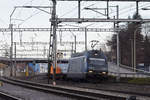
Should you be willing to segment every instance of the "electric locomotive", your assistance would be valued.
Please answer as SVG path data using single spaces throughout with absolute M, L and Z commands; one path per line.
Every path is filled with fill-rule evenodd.
M 108 72 L 108 66 L 107 59 L 102 50 L 88 50 L 90 51 L 86 51 L 81 53 L 76 53 L 72 55 L 72 56 L 69 60 L 69 64 L 67 74 L 67 78 L 69 78 L 76 79 L 74 78 L 81 79 L 85 79 L 89 77 L 93 77 L 91 76 L 97 77 L 106 76 Z

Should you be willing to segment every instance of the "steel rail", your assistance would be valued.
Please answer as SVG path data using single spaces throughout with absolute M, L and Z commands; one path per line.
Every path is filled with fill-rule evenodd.
M 128 91 L 124 91 L 112 89 L 102 89 L 104 88 L 100 89 L 102 88 L 96 88 L 98 87 L 95 88 L 84 85 L 85 86 L 75 86 L 81 88 L 90 89 L 101 90 L 111 92 L 109 91 L 114 92 L 121 93 L 133 95 L 134 97 L 134 95 L 143 96 L 150 97 L 150 94 L 148 93 L 143 93 Z M 40 78 L 45 78 L 47 74 L 43 73 L 43 74 L 32 76 L 28 77 L 36 80 L 42 79 Z M 26 77 L 25 76 L 25 78 L 26 78 Z
M 45 92 L 51 93 L 68 96 L 76 98 L 84 99 L 97 100 L 101 99 L 104 98 L 102 99 L 119 100 L 126 100 L 127 97 L 123 96 L 125 97 L 123 97 L 117 95 L 113 95 L 101 93 L 91 92 L 86 89 L 82 90 L 80 90 L 73 88 L 68 88 L 60 86 L 56 86 L 43 84 L 37 83 L 26 81 L 21 80 L 17 79 L 8 78 L 8 77 L 6 78 L 5 76 L 5 80 L 3 77 L 2 81 L 10 83 L 16 85 L 22 86 L 27 88 L 39 90 Z
M 6 100 L 24 100 L 20 98 L 19 98 L 15 96 L 13 96 L 7 93 L 1 92 L 0 93 L 0 99 Z M 5 99 L 3 99 L 3 98 L 4 98 Z
M 87 85 L 82 86 L 80 85 L 75 87 L 79 88 L 78 87 L 80 88 L 89 89 L 102 90 L 103 91 L 114 92 L 126 94 L 129 94 L 133 96 L 137 95 L 140 96 L 146 97 L 150 97 L 150 94 L 148 93 L 144 93 L 129 91 L 124 91 L 112 89 L 106 89 L 95 87 L 97 88 L 86 86 Z M 47 75 L 43 73 L 43 74 L 32 76 L 28 77 L 36 80 L 42 79 L 40 78 L 45 78 L 46 76 Z M 26 78 L 26 77 L 25 76 L 25 78 Z

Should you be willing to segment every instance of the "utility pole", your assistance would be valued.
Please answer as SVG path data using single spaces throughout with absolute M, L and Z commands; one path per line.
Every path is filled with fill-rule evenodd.
M 109 0 L 107 0 L 107 19 L 109 19 Z
M 133 70 L 135 73 L 136 69 L 136 33 L 138 30 L 138 24 L 134 32 L 133 37 Z M 138 10 L 139 6 L 138 4 L 139 2 L 140 1 L 136 1 L 136 15 L 138 20 L 139 10 L 139 8 Z
M 118 30 L 116 31 L 117 35 L 117 70 L 118 76 L 116 78 L 117 81 L 120 81 L 120 52 L 119 39 L 119 29 L 118 31 L 119 27 L 119 22 L 114 22 L 114 28 Z M 109 6 L 112 7 L 116 7 L 116 13 L 117 11 L 116 16 L 118 21 L 119 17 L 119 6 L 118 5 L 116 6 Z M 114 19 L 115 21 L 115 17 L 114 15 Z M 117 23 L 117 27 L 116 25 Z
M 85 51 L 87 51 L 87 28 L 85 26 Z
M 71 51 L 71 55 L 72 55 L 74 50 L 73 49 L 73 41 L 72 44 Z
M 139 15 L 139 8 L 138 10 L 139 6 L 139 1 L 137 0 L 136 3 L 136 14 Z
M 74 53 L 76 53 L 76 35 L 74 36 L 75 40 L 75 48 Z
M 133 38 L 135 37 L 131 37 L 131 66 L 133 69 L 134 72 L 134 47 L 133 49 L 134 43 L 134 39 Z
M 14 71 L 14 75 L 16 78 L 16 68 L 17 70 L 16 61 L 16 42 L 14 42 L 15 48 L 15 58 Z
M 134 51 L 133 56 L 134 54 L 134 62 L 133 63 L 134 67 L 133 65 L 134 71 L 135 73 L 136 69 L 136 33 L 138 29 L 138 26 L 134 32 L 134 36 L 133 40 L 135 41 L 133 41 L 134 45 L 133 43 L 134 47 Z
M 119 39 L 119 22 L 114 22 L 114 28 L 116 29 L 117 37 L 117 70 L 118 76 L 116 77 L 116 81 L 120 81 L 120 52 Z M 117 11 L 116 16 L 118 21 L 119 17 L 119 6 L 118 5 L 116 6 L 110 6 L 112 7 L 116 7 L 116 13 Z M 114 18 L 115 20 L 115 15 Z M 116 25 L 117 23 L 117 27 Z
M 120 63 L 120 54 L 119 56 L 120 52 L 119 47 L 120 49 L 119 44 L 119 33 L 118 29 L 119 27 L 119 23 L 117 22 L 117 69 L 118 67 L 117 73 L 118 71 L 117 81 L 120 81 L 120 65 L 119 67 Z M 119 19 L 119 6 L 117 4 L 116 8 L 117 12 L 117 21 Z
M 78 17 L 80 20 L 81 16 L 81 2 L 82 1 L 78 0 Z
M 11 63 L 10 68 L 11 66 L 10 71 L 10 76 L 13 76 L 13 66 L 14 68 L 13 61 L 13 24 L 10 24 L 11 34 L 11 44 L 10 55 Z
M 53 85 L 55 86 L 56 85 L 55 76 L 57 64 L 57 41 L 56 37 L 57 39 L 56 34 L 57 21 L 55 20 L 57 20 L 56 17 L 56 0 L 52 0 L 53 4 L 52 18 L 53 32 L 53 50 L 52 51 L 54 56 L 52 57 L 54 57 L 53 62 Z

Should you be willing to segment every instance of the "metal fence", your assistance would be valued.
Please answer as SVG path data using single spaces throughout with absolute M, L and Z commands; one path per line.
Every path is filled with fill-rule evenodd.
M 150 78 L 150 74 L 144 73 L 119 73 L 120 75 L 120 77 L 129 78 Z M 116 72 L 109 72 L 108 75 L 117 76 L 118 76 L 118 73 Z

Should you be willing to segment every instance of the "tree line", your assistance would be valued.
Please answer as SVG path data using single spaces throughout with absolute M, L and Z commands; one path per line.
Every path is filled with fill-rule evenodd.
M 135 42 L 136 48 L 136 65 L 141 64 L 139 63 L 144 63 L 145 66 L 149 66 L 150 64 L 150 39 L 148 35 L 147 34 L 143 34 L 142 29 L 142 25 L 145 23 L 137 22 L 127 22 L 124 27 L 120 26 L 119 27 L 119 31 L 117 31 L 119 35 L 119 41 L 120 59 L 120 63 L 128 66 L 132 66 L 133 62 L 134 50 L 134 42 Z M 111 39 L 107 41 L 107 45 L 111 47 L 111 56 L 115 56 L 115 60 L 116 60 L 117 48 L 117 36 L 118 35 L 114 34 Z M 140 15 L 135 13 L 132 17 L 132 18 L 129 17 L 129 19 L 138 19 L 142 19 Z M 134 40 L 135 37 L 135 41 Z

